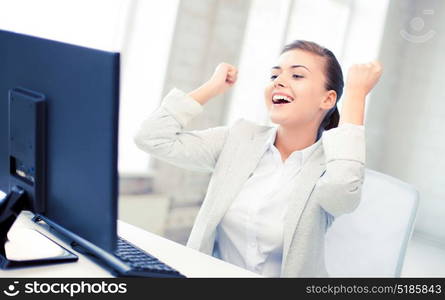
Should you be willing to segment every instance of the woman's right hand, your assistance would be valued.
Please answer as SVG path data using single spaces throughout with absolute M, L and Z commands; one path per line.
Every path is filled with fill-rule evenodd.
M 224 94 L 228 89 L 234 85 L 237 79 L 237 75 L 238 71 L 235 66 L 223 62 L 218 65 L 215 70 L 214 73 L 208 82 L 210 86 L 212 86 L 216 95 Z
M 214 97 L 224 93 L 231 87 L 236 83 L 238 70 L 234 66 L 227 63 L 220 63 L 216 68 L 211 78 L 199 88 L 187 94 L 203 105 L 209 100 Z

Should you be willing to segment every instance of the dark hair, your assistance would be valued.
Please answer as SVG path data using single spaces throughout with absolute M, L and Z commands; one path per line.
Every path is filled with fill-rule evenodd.
M 325 71 L 325 75 L 327 79 L 325 85 L 326 90 L 334 90 L 337 95 L 336 103 L 334 107 L 328 111 L 320 125 L 317 136 L 317 140 L 319 139 L 323 131 L 326 130 L 337 127 L 339 122 L 340 117 L 337 104 L 343 92 L 344 83 L 342 69 L 334 54 L 328 49 L 319 45 L 314 42 L 303 40 L 296 40 L 284 46 L 281 54 L 291 50 L 297 49 L 309 52 L 320 56 L 326 58 Z

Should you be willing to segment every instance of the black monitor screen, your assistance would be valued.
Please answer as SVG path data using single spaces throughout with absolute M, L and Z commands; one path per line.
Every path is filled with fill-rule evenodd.
M 45 210 L 41 214 L 52 221 L 106 250 L 113 250 L 116 237 L 117 201 L 118 192 L 117 153 L 119 86 L 119 54 L 49 40 L 0 30 L 0 190 L 8 193 L 10 188 L 9 125 L 9 94 L 12 89 L 31 90 L 46 97 L 46 130 L 45 153 L 46 157 Z

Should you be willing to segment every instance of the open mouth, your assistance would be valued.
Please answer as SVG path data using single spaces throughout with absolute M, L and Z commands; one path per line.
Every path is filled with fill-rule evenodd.
M 272 98 L 272 100 L 273 104 L 280 105 L 288 104 L 293 102 L 295 100 L 291 97 L 282 95 L 274 95 Z

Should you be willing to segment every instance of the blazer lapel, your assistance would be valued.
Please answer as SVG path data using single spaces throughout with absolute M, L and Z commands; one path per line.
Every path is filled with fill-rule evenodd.
M 249 141 L 240 141 L 232 153 L 233 157 L 231 164 L 226 173 L 225 179 L 223 182 L 223 191 L 225 192 L 218 195 L 218 201 L 215 201 L 211 210 L 207 231 L 212 231 L 217 226 L 244 184 L 253 172 L 260 161 L 265 151 L 266 143 L 267 139 L 270 135 L 273 127 L 263 127 L 260 131 L 252 134 Z
M 288 252 L 297 226 L 308 199 L 318 180 L 325 170 L 325 166 L 322 143 L 314 151 L 303 167 L 300 174 L 297 178 L 295 184 L 295 189 L 287 212 L 285 216 L 283 234 L 284 241 L 283 242 L 283 260 L 282 267 L 285 267 Z

